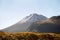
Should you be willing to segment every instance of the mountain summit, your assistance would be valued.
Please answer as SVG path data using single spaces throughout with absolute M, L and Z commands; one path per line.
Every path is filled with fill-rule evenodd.
M 24 18 L 20 21 L 20 23 L 29 22 L 35 22 L 41 20 L 46 20 L 47 18 L 45 16 L 36 14 L 35 12 L 34 14 L 30 14 L 30 15 Z
M 46 20 L 47 18 L 45 16 L 36 14 L 29 14 L 31 15 L 27 16 L 17 23 L 13 25 L 2 30 L 2 31 L 9 32 L 20 32 L 24 31 L 34 22 L 42 20 Z

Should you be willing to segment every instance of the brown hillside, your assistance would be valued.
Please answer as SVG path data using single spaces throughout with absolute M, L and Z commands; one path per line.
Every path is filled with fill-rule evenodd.
M 27 31 L 32 32 L 37 32 L 46 33 L 44 32 L 51 33 L 56 33 L 60 34 L 60 16 L 54 16 L 44 21 L 38 21 L 34 23 L 31 25 L 29 25 L 31 26 L 27 28 Z

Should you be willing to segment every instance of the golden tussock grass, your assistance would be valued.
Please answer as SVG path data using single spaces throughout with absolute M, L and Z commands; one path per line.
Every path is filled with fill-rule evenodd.
M 0 32 L 0 40 L 60 40 L 60 34 L 50 33 L 41 33 L 29 32 L 24 32 L 12 33 L 4 32 Z

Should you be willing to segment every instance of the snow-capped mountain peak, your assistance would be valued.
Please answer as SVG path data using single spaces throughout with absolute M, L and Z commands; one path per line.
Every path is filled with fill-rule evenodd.
M 9 32 L 20 32 L 24 31 L 34 22 L 42 20 L 46 20 L 47 18 L 45 16 L 36 14 L 29 14 L 31 15 L 27 16 L 20 21 L 13 25 L 2 30 L 2 31 Z
M 45 16 L 34 13 L 35 14 L 29 14 L 31 15 L 27 16 L 20 21 L 20 23 L 29 22 L 35 22 L 39 20 L 43 20 L 47 19 Z

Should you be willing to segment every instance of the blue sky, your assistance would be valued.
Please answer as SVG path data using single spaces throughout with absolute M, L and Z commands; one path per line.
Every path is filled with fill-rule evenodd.
M 60 0 L 0 0 L 0 29 L 6 28 L 7 27 L 11 25 L 16 23 L 22 19 L 26 16 L 30 14 L 36 13 L 42 15 L 43 15 L 49 18 L 50 17 L 56 15 L 60 15 Z

